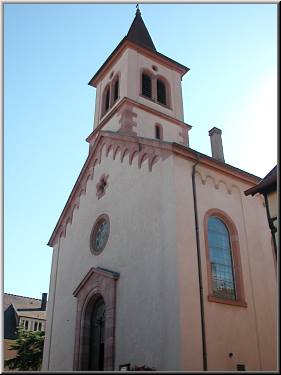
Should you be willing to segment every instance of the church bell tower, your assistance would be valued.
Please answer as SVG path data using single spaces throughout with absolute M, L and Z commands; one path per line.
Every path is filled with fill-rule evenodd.
M 91 147 L 94 143 L 100 130 L 112 131 L 128 135 L 170 142 L 176 142 L 185 146 L 189 145 L 188 131 L 192 127 L 184 122 L 181 81 L 183 76 L 190 69 L 157 51 L 142 18 L 140 10 L 137 5 L 136 14 L 127 34 L 88 83 L 97 89 L 94 122 L 94 129 L 87 139 Z

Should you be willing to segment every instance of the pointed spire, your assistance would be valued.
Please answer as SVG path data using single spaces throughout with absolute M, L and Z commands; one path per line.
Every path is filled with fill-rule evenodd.
M 136 7 L 136 12 L 135 17 L 133 21 L 126 37 L 126 39 L 127 39 L 133 42 L 151 50 L 156 51 L 156 49 L 147 29 L 141 16 L 141 13 L 139 8 L 139 4 L 137 4 Z

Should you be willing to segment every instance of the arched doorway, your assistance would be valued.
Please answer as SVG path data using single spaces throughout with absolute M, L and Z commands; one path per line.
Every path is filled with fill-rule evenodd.
M 77 300 L 77 306 L 73 368 L 74 371 L 110 371 L 114 369 L 115 323 L 116 289 L 116 283 L 119 278 L 119 273 L 110 270 L 97 267 L 92 267 L 79 284 L 73 293 Z
M 89 355 L 88 370 L 91 371 L 104 370 L 104 349 L 105 327 L 105 304 L 103 298 L 99 297 L 93 307 L 92 313 L 90 319 L 91 319 L 90 326 L 90 336 Z

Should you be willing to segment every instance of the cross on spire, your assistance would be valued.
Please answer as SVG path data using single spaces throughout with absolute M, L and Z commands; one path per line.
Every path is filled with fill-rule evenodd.
M 139 5 L 137 2 L 136 7 L 136 16 L 137 14 L 141 15 L 140 8 L 139 10 Z

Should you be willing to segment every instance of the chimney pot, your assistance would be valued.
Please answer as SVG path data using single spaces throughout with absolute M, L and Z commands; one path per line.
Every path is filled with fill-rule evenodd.
M 42 293 L 41 308 L 42 311 L 46 311 L 47 299 L 47 293 Z
M 225 162 L 224 157 L 221 134 L 222 134 L 222 130 L 216 127 L 213 127 L 210 131 L 209 129 L 209 134 L 211 142 L 212 157 L 222 162 Z

